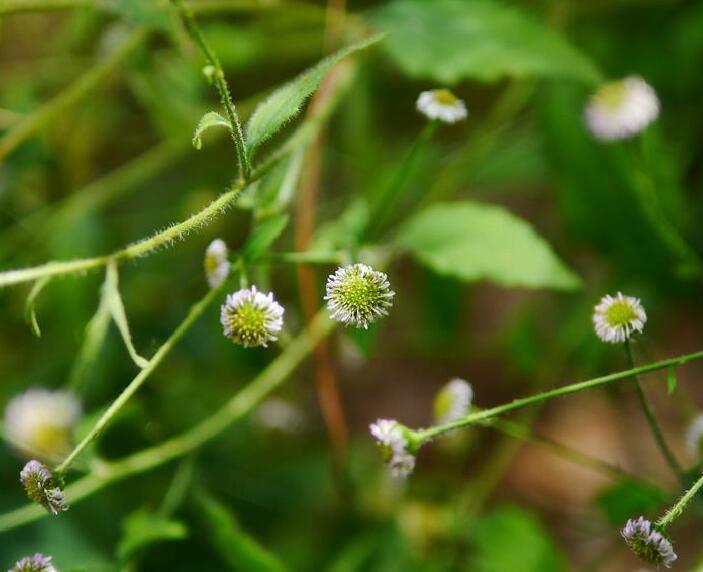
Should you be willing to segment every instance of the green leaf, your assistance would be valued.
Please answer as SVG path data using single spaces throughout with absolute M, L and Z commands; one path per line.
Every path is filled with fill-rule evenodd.
M 667 375 L 667 390 L 669 395 L 673 395 L 677 388 L 677 379 L 676 370 L 673 368 L 669 368 Z
M 25 320 L 30 324 L 32 331 L 37 338 L 41 338 L 41 332 L 37 318 L 35 306 L 37 298 L 52 278 L 45 276 L 45 277 L 38 279 L 33 285 L 27 297 L 25 305 Z
M 128 516 L 123 525 L 123 535 L 117 549 L 118 556 L 122 561 L 127 560 L 144 547 L 158 542 L 182 540 L 188 537 L 188 529 L 183 523 L 165 518 L 141 509 Z
M 117 14 L 123 19 L 134 23 L 157 29 L 168 30 L 171 24 L 170 9 L 170 4 L 168 0 L 151 0 L 147 2 L 143 0 L 108 0 L 107 5 Z
M 200 120 L 195 130 L 192 141 L 193 146 L 198 150 L 202 148 L 202 134 L 208 129 L 212 127 L 225 127 L 231 130 L 231 126 L 228 120 L 218 113 L 213 111 L 212 111 L 205 114 Z
M 604 512 L 609 522 L 616 526 L 622 526 L 630 518 L 655 512 L 667 496 L 663 490 L 651 484 L 637 481 L 625 480 L 608 488 L 599 495 L 596 502 Z
M 107 267 L 106 278 L 103 288 L 103 292 L 112 317 L 119 331 L 130 356 L 138 367 L 143 368 L 148 366 L 149 360 L 139 355 L 134 346 L 131 335 L 125 310 L 119 291 L 117 266 L 114 262 L 110 262 Z
M 264 219 L 257 222 L 246 243 L 243 248 L 243 255 L 246 261 L 254 260 L 264 254 L 268 248 L 280 235 L 286 227 L 289 221 L 289 215 L 285 214 L 279 214 Z
M 234 516 L 227 508 L 214 498 L 201 492 L 196 498 L 199 511 L 207 530 L 206 536 L 222 559 L 234 570 L 244 572 L 283 572 L 287 569 L 278 559 L 259 544 L 242 529 Z
M 341 50 L 324 59 L 315 66 L 304 72 L 295 79 L 277 90 L 258 106 L 250 118 L 246 128 L 246 141 L 249 155 L 253 154 L 257 147 L 267 140 L 299 113 L 304 102 L 316 91 L 327 72 L 344 57 L 373 45 L 382 39 L 384 35 L 375 35 Z
M 411 252 L 418 260 L 437 273 L 458 278 L 465 281 L 489 280 L 506 287 L 550 288 L 564 290 L 570 290 L 580 287 L 580 279 L 559 260 L 550 247 L 534 230 L 530 225 L 501 207 L 467 201 L 434 205 L 419 213 L 402 227 L 397 238 L 397 244 Z
M 473 548 L 471 565 L 466 568 L 474 572 L 505 572 L 509 571 L 532 572 L 560 572 L 566 569 L 565 561 L 552 540 L 534 516 L 521 508 L 504 506 L 479 519 L 472 528 L 471 539 Z
M 385 47 L 390 56 L 408 75 L 445 84 L 454 84 L 465 79 L 492 81 L 505 77 L 552 77 L 569 78 L 596 84 L 601 76 L 594 64 L 557 32 L 535 17 L 506 3 L 494 0 L 397 0 L 375 11 L 372 19 L 391 35 Z

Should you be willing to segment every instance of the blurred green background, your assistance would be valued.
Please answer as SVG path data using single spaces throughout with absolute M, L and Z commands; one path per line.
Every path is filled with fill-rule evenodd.
M 324 130 L 317 239 L 323 245 L 353 227 L 396 171 L 426 123 L 414 108 L 419 91 L 448 86 L 468 104 L 468 120 L 440 128 L 404 175 L 403 187 L 377 243 L 393 244 L 406 214 L 440 201 L 469 200 L 502 206 L 531 225 L 582 283 L 577 289 L 468 279 L 459 270 L 439 273 L 402 252 L 386 267 L 397 301 L 389 317 L 367 332 L 337 331 L 329 342 L 351 436 L 344 477 L 335 474 L 309 362 L 299 369 L 273 397 L 293 407 L 295 422 L 275 428 L 264 407 L 189 457 L 112 485 L 60 515 L 0 534 L 0 567 L 36 551 L 53 555 L 59 570 L 217 570 L 554 572 L 638 570 L 617 531 L 628 517 L 657 513 L 679 495 L 626 385 L 568 397 L 514 416 L 532 429 L 527 442 L 484 427 L 465 430 L 422 449 L 415 473 L 405 485 L 391 482 L 366 427 L 378 417 L 396 418 L 412 427 L 429 425 L 434 393 L 452 376 L 470 380 L 482 408 L 547 388 L 628 367 L 620 349 L 599 343 L 591 328 L 591 308 L 604 293 L 620 291 L 641 298 L 650 319 L 634 350 L 640 363 L 700 349 L 703 158 L 703 2 L 692 0 L 415 0 L 325 2 L 192 1 L 205 36 L 221 59 L 241 114 L 246 118 L 263 97 L 365 28 L 389 31 L 388 39 L 355 57 L 355 72 Z M 165 2 L 142 0 L 116 0 L 34 10 L 29 2 L 0 0 L 0 264 L 5 269 L 110 252 L 203 208 L 230 184 L 237 169 L 229 139 L 208 134 L 200 152 L 190 146 L 193 129 L 204 112 L 218 108 L 217 94 L 201 74 L 203 62 Z M 192 329 L 99 441 L 96 454 L 114 459 L 163 441 L 206 417 L 261 370 L 281 350 L 242 350 L 223 337 L 214 306 Z M 88 321 L 98 306 L 101 274 L 54 279 L 36 304 L 43 337 L 35 339 L 23 316 L 27 285 L 0 291 L 0 405 L 29 387 L 61 388 L 67 382 Z M 144 355 L 151 355 L 206 290 L 201 257 L 210 240 L 221 236 L 236 251 L 252 227 L 252 190 L 237 207 L 172 248 L 121 267 L 121 288 L 136 345 Z M 641 136 L 621 144 L 598 144 L 582 124 L 585 99 L 601 81 L 640 74 L 656 89 L 662 103 L 661 118 Z M 668 439 L 685 467 L 700 462 L 684 445 L 685 429 L 703 399 L 698 364 L 679 370 L 677 390 L 667 395 L 666 371 L 645 380 Z M 113 326 L 98 359 L 86 374 L 80 395 L 88 419 L 108 405 L 136 372 Z M 296 333 L 303 323 L 294 266 L 272 265 L 257 269 L 254 277 L 286 306 L 287 327 Z M 703 570 L 700 540 L 701 504 L 676 523 L 677 570 Z M 17 477 L 23 461 L 7 445 L 0 455 L 0 512 L 26 502 Z M 275 243 L 275 251 L 295 251 L 292 223 Z M 274 170 L 260 185 L 275 194 L 284 174 Z M 317 269 L 318 297 L 322 295 L 329 266 Z M 168 504 L 169 492 L 183 486 L 177 503 Z M 77 88 L 75 102 L 59 99 Z

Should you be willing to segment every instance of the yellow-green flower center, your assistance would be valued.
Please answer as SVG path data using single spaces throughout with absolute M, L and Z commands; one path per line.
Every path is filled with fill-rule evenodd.
M 216 272 L 219 265 L 220 265 L 220 261 L 218 257 L 212 254 L 207 254 L 205 257 L 204 264 L 205 268 L 206 276 L 212 276 Z
M 606 321 L 613 327 L 622 327 L 631 324 L 634 320 L 638 319 L 638 315 L 632 305 L 626 301 L 614 301 L 608 308 L 605 313 Z
M 433 94 L 436 102 L 442 105 L 449 106 L 455 105 L 458 101 L 457 97 L 450 91 L 446 89 L 438 89 L 440 90 L 435 90 Z
M 266 313 L 265 309 L 260 308 L 249 302 L 246 302 L 239 307 L 230 315 L 230 324 L 233 340 L 245 346 L 256 346 L 261 345 L 267 342 L 269 338 L 268 332 L 266 326 Z
M 610 109 L 616 109 L 621 105 L 625 98 L 626 92 L 626 88 L 625 83 L 621 80 L 607 83 L 600 87 L 594 96 L 596 103 Z

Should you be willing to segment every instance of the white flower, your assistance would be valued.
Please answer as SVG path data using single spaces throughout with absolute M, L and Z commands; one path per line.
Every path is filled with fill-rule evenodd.
M 660 104 L 654 89 L 639 76 L 630 76 L 621 80 L 607 83 L 600 87 L 587 103 L 584 114 L 585 122 L 589 129 L 598 139 L 606 141 L 623 139 L 634 136 L 643 130 L 659 116 Z
M 405 428 L 395 420 L 384 419 L 380 419 L 373 423 L 369 426 L 370 432 L 377 442 L 382 451 L 385 461 L 388 463 L 392 476 L 398 478 L 405 478 L 411 474 L 415 466 L 415 455 L 408 451 L 408 441 L 405 435 Z
M 627 341 L 635 331 L 641 334 L 647 319 L 645 311 L 641 304 L 639 299 L 618 293 L 615 297 L 608 295 L 604 296 L 594 310 L 593 319 L 596 334 L 603 341 L 609 343 L 621 343 Z
M 57 572 L 57 570 L 51 563 L 53 557 L 46 556 L 40 553 L 37 553 L 32 556 L 25 557 L 16 562 L 15 565 L 7 572 Z
M 80 403 L 73 394 L 63 391 L 51 391 L 44 389 L 30 389 L 12 399 L 6 406 L 4 420 L 5 437 L 15 448 L 28 457 L 34 456 L 49 460 L 58 460 L 71 450 L 73 433 L 81 413 Z
M 208 283 L 211 288 L 215 288 L 221 284 L 226 279 L 229 274 L 230 268 L 230 263 L 228 259 L 228 249 L 226 243 L 220 239 L 216 239 L 211 242 L 206 251 L 204 259 L 204 264 L 205 272 Z
M 375 271 L 369 266 L 364 264 L 356 264 L 338 268 L 336 272 L 328 277 L 325 298 L 332 319 L 343 323 L 365 328 L 381 317 L 387 315 L 395 294 L 391 289 L 386 273 Z
M 50 513 L 55 515 L 62 511 L 67 510 L 63 491 L 51 472 L 41 463 L 35 460 L 31 460 L 25 465 L 20 474 L 20 480 L 29 498 L 46 509 Z
M 463 379 L 455 378 L 449 382 L 437 393 L 434 403 L 434 416 L 437 424 L 446 424 L 457 420 L 467 415 L 469 411 L 473 397 L 473 390 L 470 384 Z
M 703 414 L 698 414 L 689 425 L 686 432 L 686 441 L 687 447 L 692 454 L 696 455 L 700 455 L 703 449 Z
M 247 348 L 261 346 L 266 347 L 269 341 L 276 341 L 283 326 L 283 320 L 284 308 L 276 302 L 271 291 L 267 294 L 258 291 L 253 285 L 250 289 L 242 289 L 227 296 L 226 301 L 221 307 L 221 318 L 224 334 L 234 342 Z
M 467 110 L 463 101 L 459 99 L 450 91 L 446 89 L 440 89 L 422 92 L 419 96 L 416 104 L 417 110 L 426 116 L 431 119 L 437 119 L 447 123 L 454 123 L 467 117 Z
M 641 559 L 645 562 L 658 566 L 662 564 L 668 568 L 677 560 L 677 556 L 669 539 L 664 536 L 651 522 L 641 516 L 637 519 L 629 519 L 621 532 L 623 538 L 633 552 Z

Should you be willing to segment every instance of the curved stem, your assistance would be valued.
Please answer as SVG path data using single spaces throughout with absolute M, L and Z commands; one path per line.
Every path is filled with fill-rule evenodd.
M 682 473 L 682 469 L 666 442 L 651 405 L 645 394 L 638 375 L 633 375 L 633 381 L 640 406 L 646 418 L 656 442 L 667 463 L 678 479 L 680 479 Z M 630 342 L 626 340 L 625 345 L 625 350 L 630 368 L 635 368 Z
M 668 359 L 595 378 L 515 400 L 511 402 L 470 414 L 456 421 L 416 431 L 415 435 L 420 445 L 452 430 L 470 425 L 500 415 L 551 399 L 606 385 L 638 375 L 673 367 L 680 366 L 692 361 L 703 359 L 703 350 Z
M 219 286 L 209 291 L 202 299 L 192 306 L 188 314 L 184 320 L 157 351 L 147 364 L 113 402 L 98 420 L 91 430 L 55 470 L 58 475 L 64 473 L 78 457 L 92 442 L 96 440 L 115 416 L 150 376 L 172 349 L 209 305 L 222 290 L 225 282 Z
M 69 504 L 74 504 L 92 495 L 111 484 L 133 475 L 145 472 L 196 450 L 223 432 L 233 423 L 246 415 L 286 380 L 318 343 L 333 330 L 336 324 L 328 319 L 326 310 L 321 310 L 309 327 L 295 338 L 286 349 L 243 389 L 236 394 L 219 410 L 186 432 L 159 445 L 140 451 L 120 460 L 96 464 L 94 472 L 78 480 L 66 488 L 66 498 Z M 5 531 L 47 516 L 47 512 L 38 505 L 29 504 L 18 509 L 0 515 L 0 531 Z
M 687 490 L 685 494 L 655 523 L 661 527 L 665 528 L 681 515 L 684 509 L 687 505 L 695 496 L 703 486 L 703 474 L 694 484 L 691 488 Z

